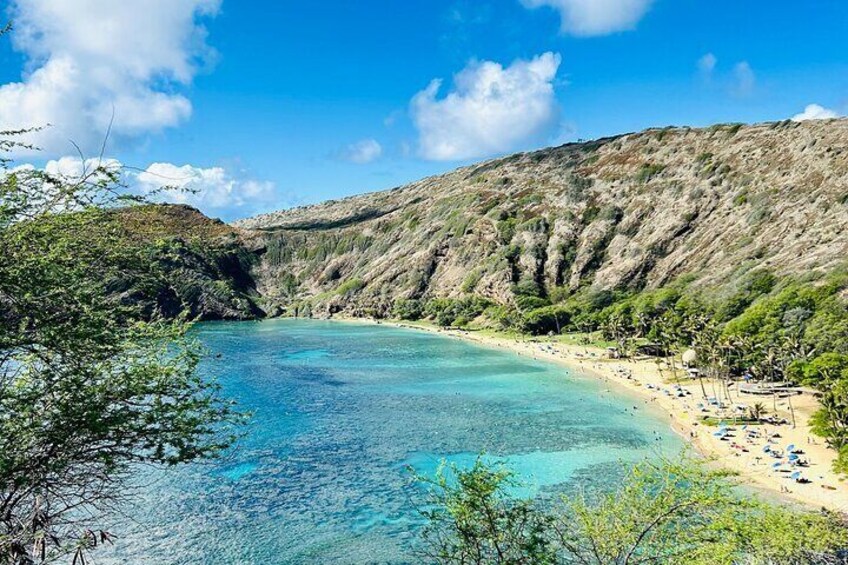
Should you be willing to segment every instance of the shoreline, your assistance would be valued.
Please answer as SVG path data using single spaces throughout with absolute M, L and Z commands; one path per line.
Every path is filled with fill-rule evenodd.
M 773 469 L 776 460 L 763 453 L 766 437 L 748 439 L 740 428 L 730 432 L 726 440 L 712 435 L 719 429 L 699 422 L 704 415 L 716 415 L 697 408 L 702 402 L 703 393 L 697 380 L 671 384 L 666 378 L 672 376 L 652 359 L 613 360 L 605 358 L 605 351 L 599 347 L 566 344 L 547 337 L 510 336 L 455 329 L 444 329 L 430 324 L 382 320 L 378 323 L 400 328 L 420 330 L 510 352 L 521 356 L 555 363 L 580 376 L 595 379 L 642 400 L 646 408 L 655 408 L 659 415 L 667 420 L 672 430 L 711 463 L 735 473 L 739 484 L 781 501 L 839 512 L 848 513 L 848 484 L 830 467 L 836 454 L 809 431 L 809 418 L 819 405 L 809 392 L 793 397 L 789 408 L 785 398 L 774 401 L 771 396 L 759 397 L 732 392 L 733 403 L 752 405 L 756 402 L 765 403 L 769 414 L 791 421 L 790 410 L 794 411 L 796 426 L 766 424 L 751 426 L 765 436 L 780 434 L 769 443 L 778 450 L 792 443 L 804 452 L 800 457 L 809 461 L 809 466 L 800 469 L 810 483 L 801 484 L 789 479 L 790 469 L 788 463 Z M 379 324 L 375 321 L 354 318 L 337 318 L 346 321 Z M 667 393 L 668 389 L 684 393 L 681 397 Z

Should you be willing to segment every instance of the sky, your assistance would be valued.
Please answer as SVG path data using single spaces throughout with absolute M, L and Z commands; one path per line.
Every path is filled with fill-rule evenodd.
M 782 0 L 317 0 L 311 2 L 271 0 L 0 0 L 0 11 L 14 29 L 0 40 L 0 131 L 43 127 L 25 137 L 40 150 L 18 150 L 14 161 L 74 177 L 101 159 L 124 166 L 131 189 L 147 193 L 168 185 L 192 190 L 163 192 L 165 198 L 188 203 L 225 220 L 392 187 L 476 161 L 508 153 L 661 126 L 826 118 L 848 114 L 848 3 L 843 0 L 792 1 Z

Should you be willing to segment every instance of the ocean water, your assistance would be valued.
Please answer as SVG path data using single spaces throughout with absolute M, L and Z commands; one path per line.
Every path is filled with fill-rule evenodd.
M 97 554 L 97 563 L 178 564 L 380 563 L 415 562 L 414 548 L 421 522 L 415 508 L 423 502 L 421 490 L 411 480 L 410 465 L 417 473 L 432 474 L 442 459 L 469 466 L 481 451 L 509 465 L 521 480 L 516 495 L 550 497 L 575 489 L 609 488 L 620 476 L 622 463 L 679 452 L 683 445 L 659 416 L 650 412 L 641 400 L 608 391 L 602 382 L 570 373 L 561 367 L 426 332 L 379 325 L 303 320 L 211 323 L 199 325 L 198 334 L 211 353 L 203 368 L 223 385 L 224 393 L 255 414 L 242 443 L 224 460 L 167 470 L 143 469 L 137 474 L 138 502 L 108 522 L 118 538 L 114 546 Z

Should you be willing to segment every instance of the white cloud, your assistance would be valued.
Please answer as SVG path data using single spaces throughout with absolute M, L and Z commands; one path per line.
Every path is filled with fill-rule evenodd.
M 734 79 L 733 91 L 737 96 L 744 97 L 750 96 L 753 92 L 756 85 L 756 78 L 752 68 L 748 62 L 743 61 L 736 64 L 733 71 Z
M 9 11 L 16 26 L 12 36 L 14 47 L 26 56 L 28 70 L 19 81 L 0 86 L 0 130 L 51 125 L 28 139 L 54 155 L 69 149 L 69 139 L 78 142 L 85 152 L 96 153 L 106 133 L 114 110 L 113 136 L 121 141 L 177 125 L 190 117 L 192 106 L 186 97 L 174 91 L 175 87 L 189 84 L 211 52 L 205 43 L 205 31 L 197 18 L 217 14 L 221 0 L 140 0 L 131 2 L 110 0 L 14 0 Z
M 700 72 L 704 78 L 709 79 L 712 75 L 715 69 L 717 64 L 717 60 L 716 56 L 712 53 L 707 53 L 700 58 L 697 65 Z
M 578 36 L 595 36 L 633 29 L 646 13 L 654 0 L 521 0 L 522 4 L 530 9 L 545 6 L 556 9 L 561 14 L 561 28 L 563 32 Z
M 76 157 L 65 156 L 55 160 L 49 160 L 42 169 L 51 176 L 63 178 L 69 182 L 76 182 L 100 170 L 104 170 L 115 172 L 119 171 L 122 165 L 117 159 L 87 159 L 84 161 Z
M 65 156 L 58 159 L 47 161 L 41 170 L 72 184 L 84 178 L 98 180 L 98 171 L 104 170 L 119 175 L 127 193 L 146 196 L 152 201 L 189 204 L 210 215 L 243 216 L 265 209 L 277 202 L 278 196 L 274 182 L 256 180 L 239 173 L 235 174 L 222 167 L 205 168 L 189 165 L 178 166 L 170 163 L 153 163 L 143 170 L 128 168 L 116 159 L 88 159 L 84 161 L 77 157 Z M 13 168 L 10 172 L 37 170 L 32 164 L 26 163 Z
M 382 154 L 382 147 L 375 139 L 364 139 L 349 145 L 340 152 L 340 158 L 346 161 L 358 164 L 364 164 L 369 163 L 379 158 Z
M 551 133 L 558 123 L 559 108 L 555 97 L 553 83 L 561 61 L 560 55 L 548 52 L 529 61 L 518 60 L 508 67 L 489 61 L 472 63 L 454 77 L 454 89 L 441 99 L 437 98 L 443 82 L 439 79 L 433 80 L 426 89 L 415 95 L 411 102 L 411 114 L 419 135 L 419 152 L 422 157 L 433 160 L 459 160 L 479 157 L 516 149 L 519 144 L 542 138 Z
M 803 112 L 792 117 L 792 120 L 798 122 L 809 120 L 818 120 L 831 119 L 840 117 L 840 114 L 833 110 L 825 108 L 817 104 L 810 104 L 805 107 Z
M 153 163 L 142 172 L 132 173 L 130 183 L 143 194 L 157 193 L 155 199 L 171 202 L 190 204 L 209 214 L 231 214 L 237 212 L 245 214 L 254 212 L 273 202 L 275 195 L 275 186 L 273 182 L 239 178 L 234 176 L 222 167 L 202 168 L 187 164 L 180 166 L 169 163 Z
M 37 194 L 33 193 L 34 205 L 47 207 L 55 212 L 77 209 L 81 202 L 78 198 L 81 194 L 70 195 L 67 190 L 62 190 L 63 186 L 80 184 L 111 183 L 120 175 L 122 164 L 114 159 L 92 159 L 82 160 L 76 157 L 63 157 L 56 160 L 49 160 L 40 169 L 28 162 L 9 168 L 0 168 L 0 183 L 12 175 L 19 175 L 18 180 L 30 189 L 37 190 Z M 88 196 L 96 196 L 93 192 Z

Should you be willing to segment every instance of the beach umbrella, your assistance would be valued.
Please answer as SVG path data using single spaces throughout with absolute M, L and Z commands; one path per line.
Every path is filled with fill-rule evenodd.
M 718 437 L 722 437 L 726 435 L 725 432 L 721 431 L 717 431 L 719 432 L 714 432 L 713 435 Z
M 769 445 L 767 445 L 763 447 L 762 451 L 766 453 L 767 453 L 772 450 L 771 449 Z
M 799 456 L 795 454 L 790 454 L 788 458 L 790 462 L 791 461 L 795 461 L 799 459 Z
M 786 451 L 790 452 L 795 450 L 795 445 L 793 444 L 791 444 L 786 447 Z
M 791 479 L 796 480 L 800 478 L 801 476 L 800 470 L 795 472 L 790 475 L 790 477 Z
M 772 465 L 773 468 L 777 468 L 781 466 L 782 464 L 781 462 L 777 462 Z

